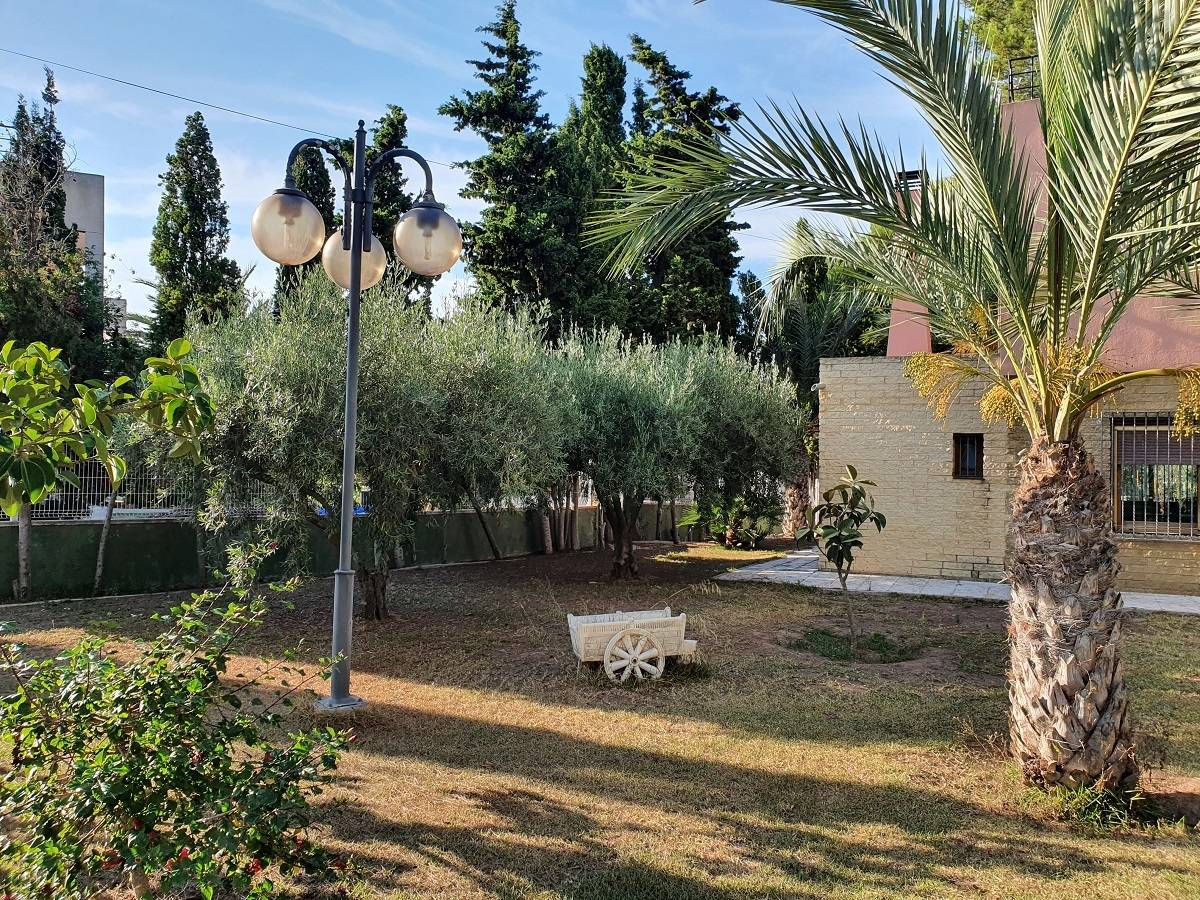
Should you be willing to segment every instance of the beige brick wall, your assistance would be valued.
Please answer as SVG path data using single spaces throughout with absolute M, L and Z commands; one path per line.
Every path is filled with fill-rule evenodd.
M 937 421 L 903 374 L 901 358 L 827 358 L 821 363 L 820 478 L 826 488 L 837 481 L 848 462 L 879 486 L 873 491 L 879 509 L 889 518 L 883 534 L 868 534 L 855 571 L 926 577 L 999 579 L 1003 572 L 1010 504 L 1019 452 L 1026 444 L 1025 430 L 983 425 L 977 410 L 983 384 L 963 389 L 944 421 Z M 1200 593 L 1200 542 L 1121 539 L 1122 587 L 1130 590 Z M 1104 413 L 1170 410 L 1177 388 L 1166 378 L 1131 384 Z M 985 474 L 982 480 L 953 479 L 953 433 L 983 433 Z M 1107 477 L 1111 458 L 1111 427 L 1103 414 L 1085 423 L 1083 436 Z
M 872 493 L 889 522 L 882 534 L 868 534 L 856 571 L 916 576 L 995 579 L 1002 576 L 1010 495 L 1015 476 L 1015 457 L 1007 427 L 983 426 L 977 410 L 982 387 L 965 389 L 943 422 L 936 421 L 903 373 L 901 357 L 823 359 L 821 364 L 820 473 L 822 486 L 834 485 L 848 463 L 879 486 Z M 952 478 L 954 432 L 984 433 L 984 479 L 962 480 Z

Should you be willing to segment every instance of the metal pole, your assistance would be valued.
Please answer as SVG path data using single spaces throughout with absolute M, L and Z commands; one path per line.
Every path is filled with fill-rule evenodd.
M 349 230 L 351 258 L 348 318 L 342 489 L 339 510 L 340 519 L 338 568 L 334 575 L 332 656 L 335 661 L 331 671 L 330 696 L 318 702 L 318 707 L 325 710 L 344 710 L 364 707 L 364 701 L 350 694 L 350 661 L 353 623 L 354 577 L 352 550 L 352 532 L 355 508 L 354 485 L 359 357 L 361 275 L 364 217 L 366 198 L 366 132 L 361 119 L 355 134 L 351 214 L 346 226 Z

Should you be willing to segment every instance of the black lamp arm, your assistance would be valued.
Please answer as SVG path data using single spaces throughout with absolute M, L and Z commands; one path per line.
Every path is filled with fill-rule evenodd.
M 364 251 L 369 247 L 372 230 L 373 208 L 373 194 L 376 177 L 392 159 L 408 158 L 418 163 L 424 172 L 425 184 L 421 197 L 422 202 L 434 202 L 432 171 L 424 157 L 410 149 L 402 147 L 386 151 L 373 161 L 367 173 L 363 241 Z
M 294 166 L 301 152 L 308 147 L 323 149 L 332 159 L 335 165 L 342 173 L 344 177 L 343 202 L 343 243 L 344 249 L 349 250 L 349 229 L 345 226 L 351 221 L 352 191 L 352 174 L 350 168 L 337 150 L 328 142 L 319 138 L 308 138 L 297 143 L 290 152 L 287 163 L 284 184 L 286 189 L 295 190 Z

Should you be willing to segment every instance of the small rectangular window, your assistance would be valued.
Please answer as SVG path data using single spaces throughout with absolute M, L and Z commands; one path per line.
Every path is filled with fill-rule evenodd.
M 981 479 L 983 475 L 983 434 L 961 434 L 955 433 L 953 437 L 954 445 L 954 456 L 953 477 L 957 479 Z

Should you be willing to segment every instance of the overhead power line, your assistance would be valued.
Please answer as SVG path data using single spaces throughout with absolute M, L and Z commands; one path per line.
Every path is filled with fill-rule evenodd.
M 60 62 L 49 60 L 30 54 L 8 48 L 0 47 L 0 52 L 38 62 L 51 67 L 64 69 L 145 91 L 264 123 L 319 136 L 327 138 L 340 139 L 336 135 L 243 111 L 230 107 L 188 97 L 154 87 Z M 428 160 L 432 163 L 447 168 L 453 168 L 450 164 L 434 160 Z
M 50 60 L 7 48 L 0 47 L 1 52 L 39 62 L 52 67 L 65 69 L 171 98 L 274 125 L 324 137 L 336 138 L 336 136 L 319 131 L 246 112 L 229 107 L 192 98 L 127 80 L 81 68 L 76 66 Z

